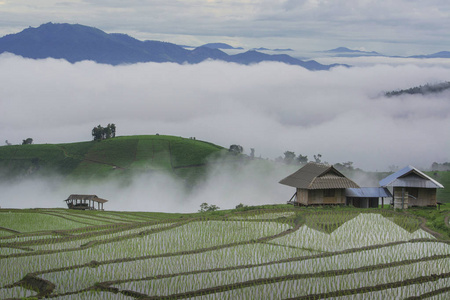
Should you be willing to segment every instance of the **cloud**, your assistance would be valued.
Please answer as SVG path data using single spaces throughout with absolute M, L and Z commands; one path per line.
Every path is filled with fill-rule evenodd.
M 130 179 L 128 185 L 115 179 L 99 182 L 69 182 L 57 176 L 53 177 L 18 180 L 7 184 L 1 183 L 0 208 L 67 208 L 66 204 L 63 200 L 71 194 L 94 194 L 109 201 L 104 205 L 105 210 L 128 211 L 145 211 L 181 213 L 196 212 L 200 209 L 200 204 L 205 203 L 218 206 L 222 209 L 232 209 L 241 203 L 248 205 L 282 204 L 289 200 L 296 190 L 279 184 L 278 181 L 294 171 L 292 167 L 281 164 L 271 164 L 264 160 L 257 160 L 239 165 L 222 164 L 218 162 L 213 164 L 207 174 L 205 182 L 197 186 L 191 191 L 178 179 L 163 173 L 157 173 L 137 175 Z
M 446 94 L 392 98 L 384 98 L 381 92 L 408 88 L 429 83 L 447 81 L 450 77 L 450 69 L 439 67 L 423 67 L 411 65 L 391 66 L 387 65 L 347 68 L 336 68 L 330 71 L 311 72 L 300 67 L 274 63 L 266 63 L 250 66 L 211 61 L 195 65 L 188 65 L 147 63 L 115 67 L 88 62 L 72 64 L 62 60 L 30 60 L 11 55 L 0 55 L 0 79 L 2 86 L 0 93 L 0 140 L 18 144 L 27 137 L 33 138 L 35 143 L 59 143 L 91 140 L 91 129 L 99 124 L 116 123 L 118 135 L 153 134 L 157 133 L 201 139 L 227 147 L 232 144 L 241 144 L 249 154 L 249 148 L 256 148 L 256 155 L 273 159 L 282 155 L 287 150 L 311 157 L 319 152 L 329 164 L 352 160 L 355 166 L 368 170 L 386 170 L 391 163 L 400 166 L 410 164 L 420 167 L 429 167 L 431 163 L 449 161 L 450 145 L 447 136 L 450 123 L 450 103 Z

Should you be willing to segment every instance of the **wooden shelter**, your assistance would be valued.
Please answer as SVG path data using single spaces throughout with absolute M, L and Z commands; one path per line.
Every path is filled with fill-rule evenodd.
M 380 181 L 380 186 L 388 188 L 392 191 L 393 197 L 393 204 L 395 208 L 406 208 L 412 206 L 438 206 L 436 194 L 438 188 L 444 188 L 444 186 L 438 182 L 411 165 L 410 165 L 388 176 Z
M 88 195 L 72 194 L 65 200 L 64 200 L 67 204 L 69 209 L 90 210 L 103 210 L 103 204 L 109 201 L 101 198 L 100 198 L 96 195 Z
M 332 166 L 310 162 L 308 163 L 297 171 L 278 182 L 285 185 L 291 186 L 296 188 L 296 192 L 293 197 L 295 205 L 312 205 L 335 204 L 346 204 L 346 188 L 359 188 L 359 186 L 354 182 L 346 177 Z

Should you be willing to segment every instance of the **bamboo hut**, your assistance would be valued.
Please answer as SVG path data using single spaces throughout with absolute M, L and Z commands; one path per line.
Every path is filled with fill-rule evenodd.
M 413 206 L 438 206 L 436 194 L 438 188 L 444 188 L 444 186 L 438 182 L 411 165 L 410 165 L 388 176 L 380 181 L 380 186 L 388 188 L 392 191 L 393 197 L 393 204 L 395 208 L 405 208 Z
M 88 195 L 72 194 L 65 200 L 64 200 L 68 206 L 69 209 L 88 210 L 104 210 L 103 208 L 103 204 L 109 201 L 101 198 L 100 198 L 96 195 Z
M 292 198 L 295 205 L 315 205 L 332 204 L 330 205 L 346 204 L 346 188 L 359 188 L 359 186 L 354 182 L 346 177 L 332 166 L 310 162 L 292 174 L 280 181 L 279 183 L 296 188 L 296 192 Z

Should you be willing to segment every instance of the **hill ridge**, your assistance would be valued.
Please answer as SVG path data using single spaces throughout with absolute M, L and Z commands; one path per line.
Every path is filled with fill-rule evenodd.
M 16 34 L 10 34 L 0 38 L 0 53 L 7 52 L 28 58 L 37 59 L 51 58 L 64 59 L 72 63 L 86 60 L 90 60 L 100 63 L 113 65 L 138 63 L 143 62 L 166 62 L 195 64 L 209 59 L 244 64 L 249 64 L 264 61 L 274 61 L 303 67 L 310 70 L 328 70 L 337 65 L 323 65 L 313 60 L 309 61 L 303 61 L 290 56 L 276 56 L 248 50 L 244 60 L 242 55 L 229 55 L 219 49 L 205 46 L 198 47 L 192 50 L 188 50 L 178 45 L 170 43 L 157 41 L 140 41 L 128 35 L 119 33 L 107 33 L 99 29 L 79 24 L 57 23 L 48 22 L 36 28 L 30 27 Z
M 0 147 L 0 179 L 11 179 L 44 175 L 55 173 L 72 179 L 87 178 L 95 178 L 121 176 L 133 173 L 163 171 L 186 179 L 191 172 L 185 170 L 191 168 L 194 173 L 203 172 L 202 168 L 207 167 L 209 157 L 222 153 L 225 148 L 211 143 L 191 138 L 178 137 L 167 135 L 138 135 L 134 136 L 121 136 L 100 141 L 94 141 L 54 144 L 13 145 Z

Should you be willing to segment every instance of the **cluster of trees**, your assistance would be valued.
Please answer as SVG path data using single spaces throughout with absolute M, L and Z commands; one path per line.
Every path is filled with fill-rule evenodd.
M 228 151 L 232 154 L 234 155 L 238 155 L 243 154 L 244 148 L 240 145 L 234 144 L 230 145 L 230 146 Z M 255 150 L 254 148 L 250 148 L 250 155 L 248 156 L 250 159 L 254 159 L 255 157 Z
M 33 143 L 33 139 L 32 138 L 28 138 L 24 140 L 23 139 L 22 145 L 32 144 Z M 7 143 L 9 142 L 7 141 L 6 141 Z
M 116 127 L 114 123 L 110 124 L 109 124 L 105 127 L 100 126 L 102 125 L 98 125 L 98 126 L 93 128 L 92 131 L 93 140 L 96 141 L 98 141 L 110 138 L 114 138 L 116 134 Z
M 308 163 L 308 156 L 306 155 L 299 154 L 297 157 L 294 151 L 285 151 L 284 153 L 284 157 L 279 156 L 276 160 L 278 162 L 282 162 L 289 165 L 293 165 L 297 164 L 300 165 Z M 322 163 L 322 155 L 320 154 L 316 154 L 318 155 L 314 155 L 314 162 L 318 163 Z
M 200 210 L 197 212 L 209 212 L 216 211 L 220 209 L 218 206 L 214 205 L 209 205 L 209 204 L 205 202 L 200 205 Z
M 431 170 L 434 171 L 450 171 L 450 162 L 446 162 L 442 163 L 433 162 L 432 167 L 431 165 Z
M 419 94 L 423 95 L 442 92 L 448 89 L 450 89 L 450 82 L 442 82 L 444 83 L 432 84 L 427 84 L 423 86 L 419 86 L 407 89 L 388 92 L 385 93 L 385 96 L 389 97 L 398 96 L 405 94 L 413 95 L 414 94 Z
M 242 146 L 241 145 L 233 144 L 231 146 L 230 144 L 229 150 L 228 150 L 231 154 L 236 155 L 242 154 L 244 150 Z

